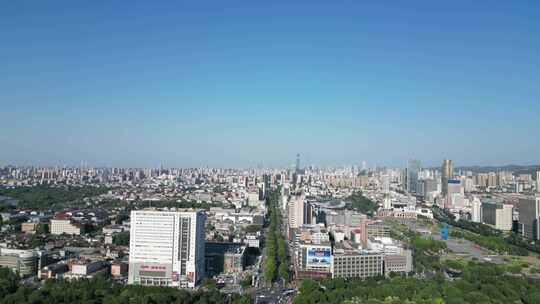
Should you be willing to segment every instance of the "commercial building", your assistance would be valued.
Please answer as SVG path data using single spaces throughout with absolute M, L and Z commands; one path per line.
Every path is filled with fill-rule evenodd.
M 23 277 L 37 274 L 38 260 L 38 253 L 33 250 L 25 250 L 6 248 L 0 248 L 0 267 L 5 267 L 10 269 L 18 273 Z
M 406 190 L 411 193 L 417 193 L 418 191 L 418 174 L 420 170 L 421 166 L 421 165 L 420 161 L 416 160 L 409 160 L 407 164 L 407 172 L 406 179 L 407 177 L 406 186 Z
M 322 277 L 329 276 L 331 271 L 332 248 L 330 242 L 317 244 L 305 243 L 300 243 L 298 247 L 297 257 L 298 259 L 297 264 L 299 269 L 298 274 L 298 278 L 313 277 Z
M 185 288 L 193 288 L 199 283 L 204 274 L 204 253 L 205 249 L 204 230 L 204 214 L 199 211 L 165 211 L 141 210 L 131 212 L 130 247 L 128 284 L 133 284 L 180 287 Z
M 519 222 L 522 227 L 524 236 L 530 239 L 536 240 L 540 240 L 540 196 L 536 195 L 538 196 L 523 198 L 519 199 L 519 203 L 518 207 L 519 211 Z
M 333 257 L 331 260 L 331 270 L 332 278 L 359 278 L 364 279 L 370 277 L 380 276 L 383 275 L 383 261 L 384 257 L 382 252 L 378 252 L 363 250 L 355 247 L 347 241 L 335 244 Z
M 513 217 L 513 206 L 508 204 L 504 204 L 496 202 L 483 202 L 482 205 L 482 221 L 486 224 L 491 225 L 497 229 L 502 230 L 508 231 L 512 229 Z

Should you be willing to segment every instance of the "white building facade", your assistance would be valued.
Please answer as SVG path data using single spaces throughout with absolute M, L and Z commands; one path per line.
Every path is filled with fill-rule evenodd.
M 130 246 L 128 283 L 155 286 L 167 286 L 185 288 L 193 288 L 200 282 L 204 275 L 204 253 L 205 249 L 204 230 L 205 217 L 201 211 L 162 211 L 140 210 L 131 212 Z
M 56 235 L 68 234 L 73 235 L 80 235 L 81 233 L 81 226 L 74 223 L 69 219 L 51 219 L 50 224 L 50 230 L 51 234 Z
M 477 198 L 475 197 L 472 202 L 471 211 L 471 220 L 478 223 L 482 222 L 482 215 L 481 211 L 482 211 L 481 205 L 481 201 Z
M 305 203 L 304 198 L 303 196 L 296 196 L 298 197 L 293 197 L 293 198 L 288 204 L 288 223 L 290 228 L 298 228 L 302 226 L 304 222 L 303 223 L 304 215 L 304 207 Z

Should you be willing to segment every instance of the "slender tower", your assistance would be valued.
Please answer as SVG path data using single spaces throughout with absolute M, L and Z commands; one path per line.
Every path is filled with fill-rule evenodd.
M 453 167 L 452 160 L 444 159 L 446 160 L 443 160 L 441 171 L 442 171 L 442 179 L 441 177 L 442 185 L 442 193 L 445 197 L 448 193 L 448 180 L 452 178 L 454 174 L 453 173 Z

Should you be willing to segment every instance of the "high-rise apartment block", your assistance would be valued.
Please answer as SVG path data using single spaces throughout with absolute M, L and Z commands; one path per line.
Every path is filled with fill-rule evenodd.
M 199 211 L 166 211 L 140 210 L 131 212 L 130 246 L 128 283 L 155 286 L 166 286 L 188 288 L 193 288 L 198 284 L 204 275 L 204 253 L 205 249 L 204 228 L 204 214 Z
M 540 240 L 540 227 L 539 223 L 540 219 L 540 196 L 536 195 L 538 196 L 520 199 L 518 207 L 519 211 L 519 222 L 522 226 L 524 236 L 530 239 L 536 240 Z
M 486 202 L 482 204 L 482 219 L 484 223 L 494 226 L 496 229 L 508 231 L 512 229 L 513 217 L 513 206 L 509 204 L 505 204 L 492 202 Z
M 288 220 L 289 228 L 298 228 L 305 224 L 313 224 L 313 211 L 312 204 L 306 201 L 304 195 L 299 195 L 291 198 L 288 204 Z
M 478 223 L 482 222 L 482 212 L 481 201 L 477 198 L 475 197 L 472 202 L 471 219 L 473 222 L 477 222 Z

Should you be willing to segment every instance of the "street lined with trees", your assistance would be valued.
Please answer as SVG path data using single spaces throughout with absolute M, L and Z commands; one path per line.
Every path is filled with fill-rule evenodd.
M 289 268 L 289 264 L 287 250 L 287 245 L 280 228 L 281 228 L 281 215 L 279 210 L 278 203 L 280 196 L 280 190 L 278 189 L 270 192 L 267 198 L 268 213 L 270 222 L 266 244 L 266 254 L 265 277 L 268 282 L 271 282 L 279 278 L 286 282 L 290 279 Z

